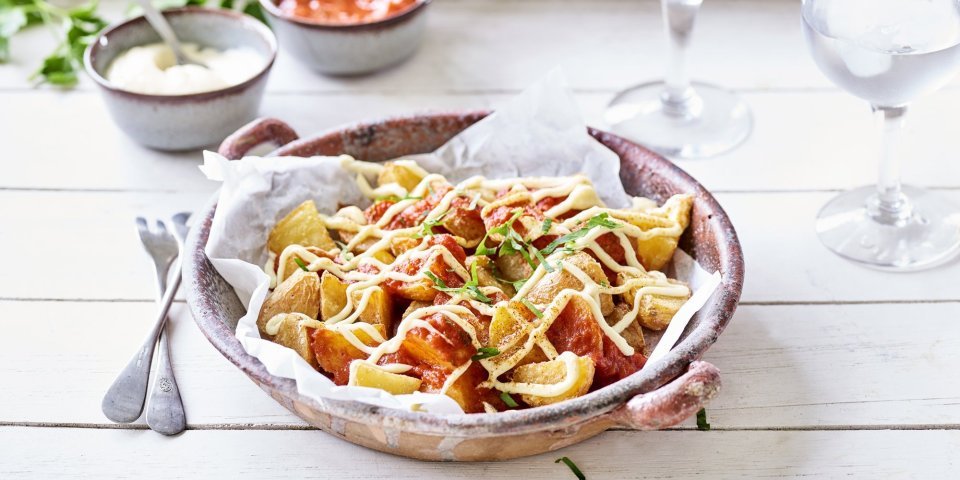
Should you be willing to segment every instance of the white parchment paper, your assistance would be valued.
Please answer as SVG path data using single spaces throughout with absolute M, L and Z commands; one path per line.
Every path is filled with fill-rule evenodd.
M 295 380 L 300 394 L 317 399 L 351 399 L 384 407 L 409 408 L 418 403 L 424 411 L 445 414 L 463 413 L 455 401 L 445 395 L 417 393 L 409 395 L 392 395 L 375 388 L 338 386 L 318 372 L 292 350 L 261 338 L 255 323 L 269 288 L 269 279 L 261 267 L 267 259 L 266 239 L 274 224 L 302 201 L 312 197 L 321 213 L 333 214 L 339 204 L 368 205 L 355 183 L 353 175 L 340 168 L 341 157 L 249 157 L 232 162 L 215 153 L 206 151 L 201 169 L 208 178 L 223 183 L 205 252 L 216 269 L 235 289 L 248 312 L 239 322 L 235 333 L 246 352 L 260 360 L 271 374 Z M 496 113 L 465 130 L 435 152 L 409 157 L 431 172 L 441 173 L 455 182 L 479 174 L 493 179 L 526 176 L 559 176 L 583 173 L 592 179 L 602 199 L 613 209 L 630 206 L 630 199 L 619 180 L 619 157 L 588 135 L 576 105 L 559 73 L 555 72 L 497 109 Z M 720 274 L 705 272 L 692 258 L 678 249 L 673 262 L 671 276 L 689 283 L 695 294 L 676 315 L 651 356 L 652 362 L 670 350 L 695 312 L 700 309 L 720 283 Z

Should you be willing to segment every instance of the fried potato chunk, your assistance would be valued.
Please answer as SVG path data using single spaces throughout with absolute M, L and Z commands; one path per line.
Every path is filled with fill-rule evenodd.
M 689 290 L 687 295 L 680 297 L 660 295 L 651 293 L 640 293 L 643 286 L 639 285 L 630 289 L 621 296 L 630 307 L 639 309 L 637 319 L 642 326 L 652 330 L 662 330 L 667 327 L 677 311 L 689 298 Z M 621 276 L 617 280 L 621 285 L 628 280 Z M 671 284 L 683 284 L 676 280 L 668 279 Z M 634 305 L 640 292 L 639 306 Z
M 364 362 L 359 362 L 355 369 L 355 385 L 361 386 L 379 388 L 395 395 L 408 394 L 418 391 L 422 382 L 420 379 L 405 375 L 388 372 L 374 365 Z
M 381 286 L 372 286 L 365 289 L 352 292 L 351 297 L 354 308 L 360 308 L 365 291 L 370 291 L 368 300 L 359 313 L 358 320 L 366 323 L 383 325 L 386 331 L 392 331 L 392 312 L 393 304 L 392 299 Z M 346 306 L 347 301 L 348 285 L 330 272 L 324 272 L 321 278 L 320 288 L 322 292 L 320 312 L 321 318 L 325 321 L 339 314 Z
M 527 300 L 536 304 L 547 305 L 565 289 L 572 289 L 581 292 L 585 287 L 581 281 L 573 274 L 564 269 L 559 269 L 544 275 L 530 291 L 527 296 Z M 607 282 L 607 278 L 598 262 L 586 253 L 578 252 L 565 258 L 564 261 L 586 273 L 593 281 L 599 284 Z M 600 294 L 600 301 L 601 313 L 607 316 L 613 309 L 613 303 L 612 296 L 608 294 Z
M 645 352 L 645 342 L 642 329 L 637 319 L 634 319 L 624 330 L 620 332 L 629 345 L 634 348 L 637 352 Z M 606 317 L 607 324 L 612 327 L 621 321 L 631 310 L 630 306 L 624 303 L 620 303 L 615 306 L 612 313 Z
M 380 186 L 391 183 L 396 183 L 408 192 L 413 191 L 423 178 L 420 172 L 419 168 L 414 168 L 409 161 L 388 161 L 383 164 L 383 168 L 380 171 L 377 178 L 377 182 Z
M 511 377 L 513 382 L 549 385 L 553 385 L 563 382 L 569 374 L 575 375 L 575 380 L 570 388 L 556 396 L 546 397 L 527 394 L 521 394 L 522 401 L 531 406 L 542 406 L 581 396 L 588 392 L 593 381 L 595 370 L 594 361 L 588 356 L 578 356 L 575 361 L 578 368 L 576 372 L 568 372 L 564 359 L 560 358 L 550 361 L 522 365 L 513 370 Z
M 434 281 L 422 273 L 427 270 L 435 277 L 439 279 L 448 287 L 457 288 L 463 285 L 464 281 L 453 269 L 454 265 L 447 264 L 454 261 L 462 268 L 466 257 L 464 250 L 457 243 L 453 236 L 446 234 L 440 234 L 427 237 L 426 243 L 429 247 L 440 246 L 428 257 L 405 258 L 392 265 L 391 270 L 407 276 L 421 276 L 414 281 L 408 281 L 389 279 L 383 283 L 384 288 L 390 293 L 406 299 L 432 302 L 437 293 Z M 445 256 L 443 250 L 450 254 Z
M 350 331 L 346 332 L 322 326 L 314 330 L 312 337 L 312 347 L 317 363 L 321 370 L 331 375 L 335 383 L 339 385 L 346 385 L 349 381 L 349 375 L 350 363 L 354 360 L 366 359 L 368 355 L 351 342 L 347 335 L 353 335 L 361 344 L 372 347 L 380 343 L 363 329 L 347 327 Z M 382 325 L 374 325 L 373 328 L 384 338 L 385 332 Z
M 266 338 L 271 339 L 265 332 L 265 327 L 268 320 L 279 313 L 290 313 L 294 312 L 303 314 L 313 319 L 318 317 L 321 299 L 320 282 L 319 276 L 314 272 L 306 272 L 298 268 L 292 275 L 278 285 L 276 289 L 268 295 L 261 309 L 257 322 L 258 329 Z
M 475 263 L 477 266 L 477 273 L 478 283 L 480 287 L 496 287 L 509 297 L 513 297 L 517 292 L 512 284 L 498 280 L 494 274 L 494 262 L 487 256 L 480 255 L 467 257 L 466 266 L 470 271 Z
M 668 228 L 679 225 L 679 232 L 675 235 L 656 235 L 646 239 L 638 239 L 636 247 L 638 256 L 641 263 L 647 270 L 662 270 L 670 261 L 677 247 L 680 236 L 689 224 L 693 200 L 693 196 L 684 194 L 671 197 L 662 207 L 650 211 L 657 213 L 628 220 L 646 231 L 656 228 Z M 644 220 L 637 220 L 644 217 Z
M 305 323 L 300 315 L 289 313 L 279 313 L 268 321 L 269 328 L 276 332 L 273 336 L 272 341 L 293 350 L 305 360 L 314 368 L 317 368 L 317 361 L 311 348 L 311 328 L 306 326 Z
M 278 255 L 289 245 L 298 244 L 307 247 L 317 247 L 324 250 L 332 250 L 336 246 L 329 234 L 313 200 L 308 200 L 302 203 L 289 213 L 275 225 L 269 236 L 267 245 L 270 251 Z

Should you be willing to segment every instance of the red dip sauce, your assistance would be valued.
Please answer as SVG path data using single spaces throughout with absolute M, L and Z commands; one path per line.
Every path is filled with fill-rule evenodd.
M 285 15 L 298 18 L 315 21 L 320 23 L 344 25 L 366 23 L 382 20 L 399 14 L 415 6 L 421 0 L 279 0 L 278 7 Z

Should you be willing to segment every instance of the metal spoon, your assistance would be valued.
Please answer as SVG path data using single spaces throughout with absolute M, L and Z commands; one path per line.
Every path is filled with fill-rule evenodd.
M 185 65 L 190 64 L 204 66 L 204 64 L 187 56 L 184 51 L 171 26 L 160 11 L 153 6 L 150 0 L 137 0 L 143 10 L 146 19 L 161 38 L 172 50 L 178 65 Z

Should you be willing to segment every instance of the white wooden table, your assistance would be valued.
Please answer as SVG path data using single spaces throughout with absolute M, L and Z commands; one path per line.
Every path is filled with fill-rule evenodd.
M 719 158 L 680 164 L 716 194 L 740 231 L 748 269 L 741 306 L 726 332 L 705 357 L 723 371 L 724 391 L 707 409 L 713 431 L 698 432 L 692 421 L 665 432 L 612 431 L 563 451 L 501 464 L 428 464 L 369 451 L 318 432 L 280 407 L 214 350 L 198 331 L 183 301 L 176 303 L 171 320 L 173 356 L 190 429 L 176 438 L 161 437 L 142 424 L 114 425 L 100 414 L 100 397 L 141 340 L 153 315 L 152 268 L 137 242 L 132 219 L 139 214 L 163 215 L 198 207 L 216 188 L 198 172 L 199 152 L 172 155 L 140 148 L 116 130 L 89 80 L 70 92 L 31 87 L 26 78 L 53 44 L 48 32 L 38 28 L 13 38 L 13 62 L 0 68 L 0 259 L 0 478 L 299 478 L 574 478 L 555 458 L 565 454 L 591 478 L 687 478 L 762 477 L 957 478 L 960 458 L 960 271 L 957 263 L 919 274 L 896 275 L 864 270 L 836 258 L 818 243 L 812 224 L 816 211 L 835 191 L 873 181 L 872 128 L 866 105 L 831 87 L 808 58 L 801 39 L 797 2 L 709 0 L 703 8 L 690 60 L 694 77 L 737 89 L 752 106 L 756 125 L 752 137 L 740 149 Z M 557 65 L 563 66 L 589 123 L 600 126 L 603 107 L 619 88 L 660 77 L 664 51 L 657 3 L 649 1 L 436 1 L 426 40 L 415 59 L 368 79 L 334 79 L 315 76 L 281 53 L 271 77 L 261 114 L 283 118 L 305 135 L 346 122 L 416 111 L 495 106 Z M 960 84 L 956 83 L 915 106 L 904 172 L 906 182 L 933 188 L 960 202 L 960 137 L 956 131 Z M 121 18 L 124 3 L 104 5 L 112 18 Z

